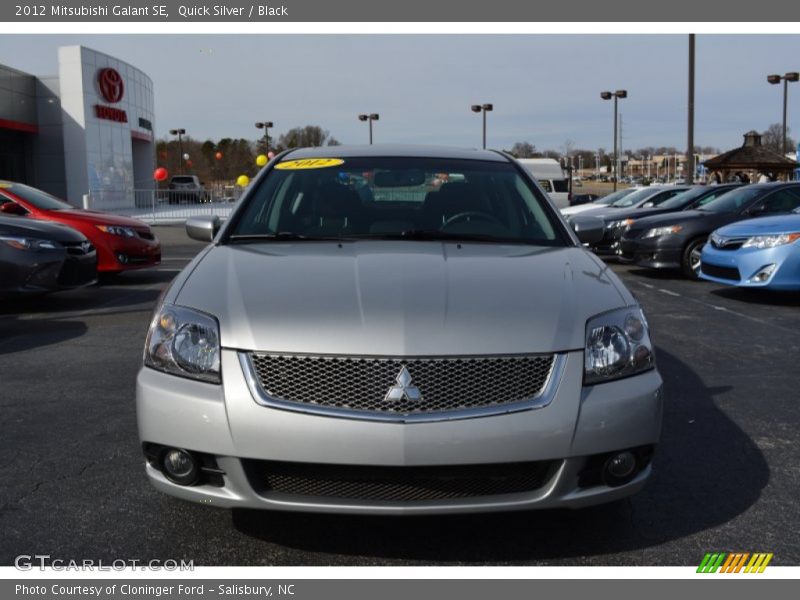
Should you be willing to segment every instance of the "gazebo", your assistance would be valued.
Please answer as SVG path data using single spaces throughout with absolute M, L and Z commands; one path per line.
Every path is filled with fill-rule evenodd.
M 730 181 L 737 178 L 751 182 L 755 182 L 764 174 L 772 180 L 791 180 L 795 169 L 799 166 L 797 162 L 789 159 L 762 146 L 761 140 L 762 136 L 753 129 L 744 135 L 744 144 L 740 147 L 721 154 L 704 162 L 703 166 L 707 169 L 711 180 L 718 174 L 720 182 Z

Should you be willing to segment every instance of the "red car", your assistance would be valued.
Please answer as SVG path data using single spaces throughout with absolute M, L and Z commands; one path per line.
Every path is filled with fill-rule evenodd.
M 63 223 L 81 232 L 90 240 L 97 250 L 97 271 L 103 273 L 113 273 L 157 265 L 161 263 L 161 252 L 160 243 L 148 225 L 135 219 L 97 211 L 90 211 L 78 209 L 43 191 L 18 183 L 0 181 L 0 214 L 24 215 L 34 219 Z

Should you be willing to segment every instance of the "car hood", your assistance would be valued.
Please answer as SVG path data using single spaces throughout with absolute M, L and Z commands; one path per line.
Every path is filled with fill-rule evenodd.
M 650 229 L 651 228 L 679 224 L 706 219 L 714 220 L 718 218 L 729 219 L 732 215 L 728 213 L 716 213 L 708 211 L 690 210 L 679 211 L 637 218 L 635 222 L 630 229 L 633 230 Z
M 173 301 L 177 304 L 200 310 L 218 317 L 224 348 L 300 353 L 400 356 L 506 354 L 562 351 L 585 347 L 585 321 L 592 316 L 634 302 L 629 293 L 605 264 L 582 248 L 547 248 L 486 244 L 392 241 L 359 241 L 340 244 L 323 242 L 279 243 L 214 247 L 197 263 Z
M 0 217 L 0 235 L 28 237 L 51 240 L 61 242 L 81 242 L 86 240 L 85 236 L 79 232 L 65 225 L 58 223 L 38 221 L 24 216 L 17 217 Z
M 91 224 L 123 226 L 140 228 L 148 226 L 145 223 L 133 218 L 117 215 L 105 212 L 79 209 L 67 209 L 69 210 L 47 211 L 46 216 L 55 220 L 66 222 L 75 221 L 80 221 Z
M 721 228 L 717 230 L 719 234 L 726 236 L 738 237 L 742 236 L 763 235 L 788 233 L 793 232 L 800 232 L 800 214 L 787 214 L 777 216 L 753 218 L 738 222 Z

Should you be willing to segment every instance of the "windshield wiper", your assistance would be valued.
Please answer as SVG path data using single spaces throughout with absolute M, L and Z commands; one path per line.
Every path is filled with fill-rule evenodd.
M 231 235 L 228 239 L 232 242 L 269 241 L 341 241 L 342 237 L 330 236 L 316 236 L 300 234 L 292 232 L 276 232 L 278 233 L 245 234 Z
M 353 235 L 348 236 L 348 239 L 369 239 L 392 240 L 439 241 L 463 241 L 530 244 L 534 242 L 529 241 L 517 238 L 505 238 L 484 234 L 456 233 L 437 230 L 430 230 L 412 229 L 399 232 L 365 234 Z

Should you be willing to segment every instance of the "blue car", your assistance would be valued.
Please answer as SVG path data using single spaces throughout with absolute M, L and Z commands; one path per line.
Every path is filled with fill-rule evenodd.
M 722 227 L 712 233 L 702 252 L 700 278 L 719 283 L 734 286 L 780 290 L 800 290 L 800 208 L 790 213 L 777 216 L 749 219 Z

